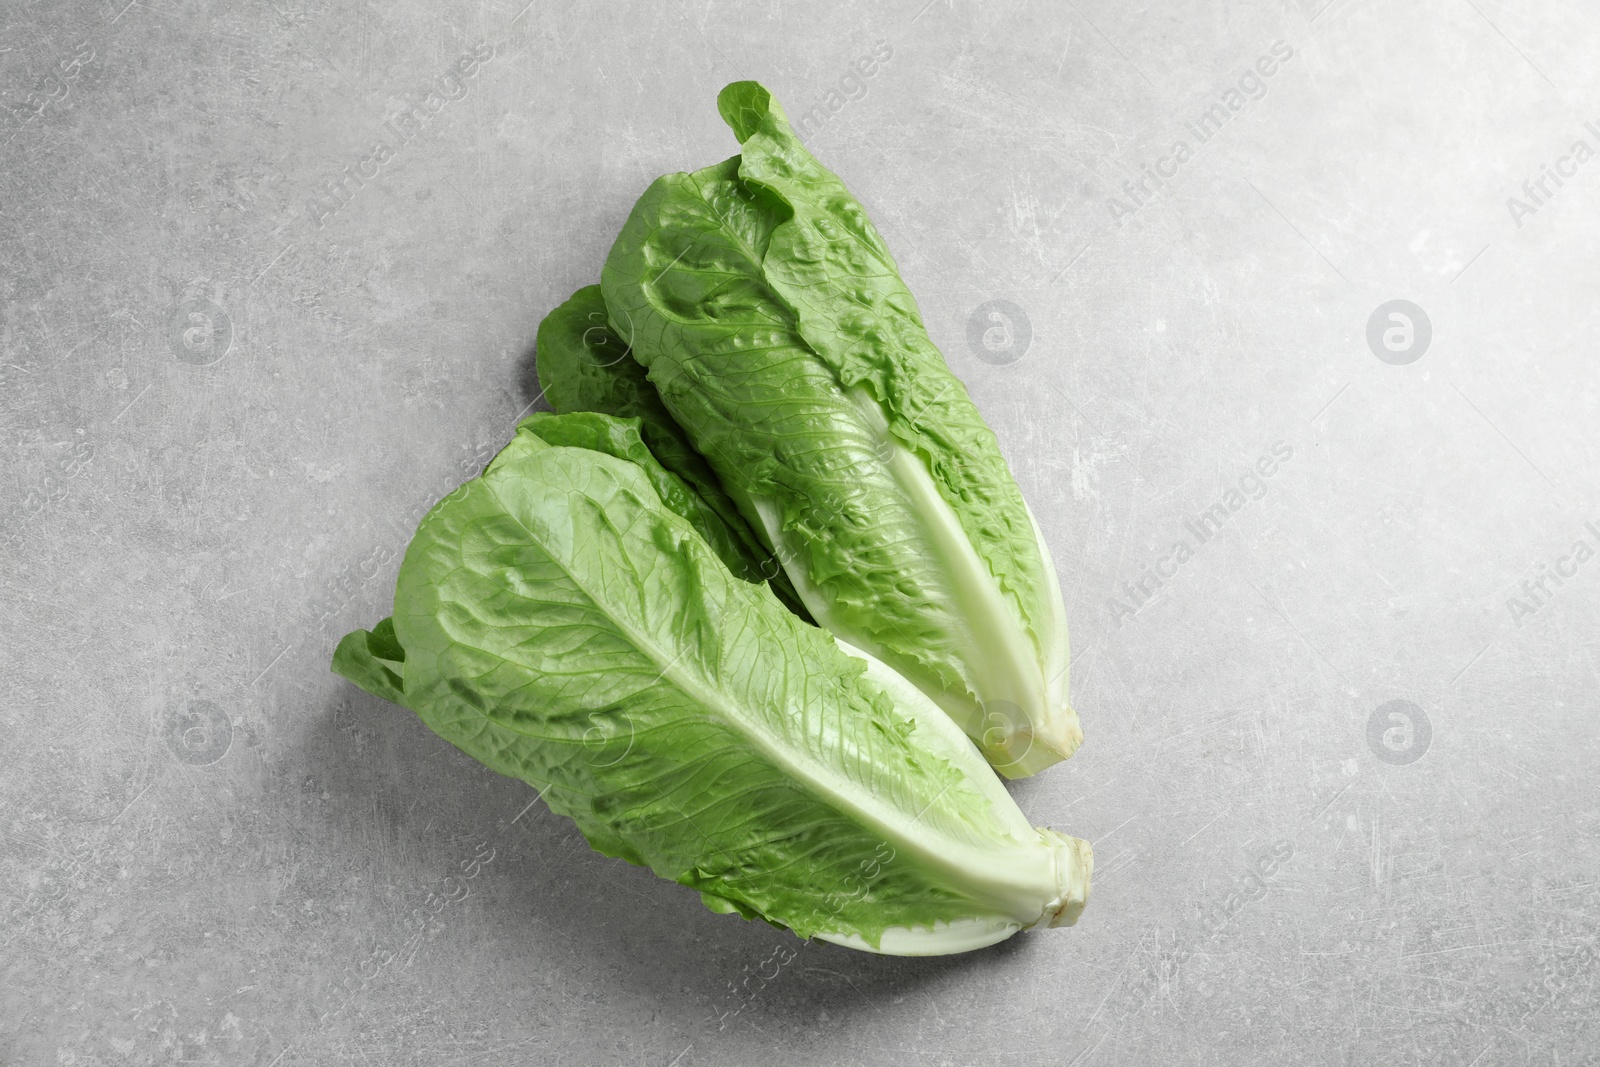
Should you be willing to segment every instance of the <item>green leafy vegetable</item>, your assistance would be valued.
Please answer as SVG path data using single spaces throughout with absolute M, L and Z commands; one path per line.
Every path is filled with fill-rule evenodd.
M 737 571 L 748 580 L 761 580 L 742 572 L 751 562 L 745 544 L 736 540 L 733 532 L 702 496 L 662 465 L 641 438 L 639 418 L 620 419 L 590 412 L 575 412 L 564 415 L 537 413 L 522 421 L 518 428 L 552 445 L 592 449 L 632 463 L 644 474 L 667 507 L 690 523 L 729 569 Z
M 358 630 L 346 635 L 336 648 L 333 661 L 333 670 L 372 694 L 399 704 L 405 704 L 403 675 L 405 655 L 396 638 L 392 618 L 384 618 L 370 631 Z
M 770 581 L 775 592 L 793 612 L 810 621 L 810 616 L 782 568 L 750 528 L 704 458 L 691 445 L 622 339 L 610 328 L 600 286 L 583 287 L 545 317 L 537 333 L 537 363 L 542 393 L 557 413 L 592 412 L 639 420 L 642 440 L 663 467 L 677 477 L 704 502 L 707 513 L 700 521 L 691 520 L 734 573 L 750 581 Z
M 756 82 L 738 82 L 722 90 L 718 107 L 744 147 L 741 155 L 703 170 L 659 178 L 641 197 L 609 255 L 601 278 L 612 329 L 624 334 L 663 402 L 783 566 L 816 621 L 906 675 L 957 721 L 1003 775 L 1023 777 L 1071 755 L 1082 735 L 1067 699 L 1068 645 L 1064 609 L 1050 554 L 989 428 L 931 340 L 886 247 L 854 196 L 797 141 L 779 104 Z
M 530 419 L 484 473 L 435 506 L 417 532 L 399 571 L 393 620 L 345 637 L 335 657 L 335 670 L 373 692 L 411 708 L 438 734 L 492 768 L 538 787 L 553 811 L 572 817 L 594 847 L 697 890 L 712 910 L 762 917 L 809 937 L 896 954 L 932 954 L 981 947 L 1029 926 L 1073 923 L 1085 900 L 1093 858 L 1085 842 L 1031 827 L 964 735 L 921 692 L 890 669 L 788 613 L 767 588 L 736 579 L 690 520 L 664 501 L 653 459 L 633 448 L 635 425 L 595 416 Z

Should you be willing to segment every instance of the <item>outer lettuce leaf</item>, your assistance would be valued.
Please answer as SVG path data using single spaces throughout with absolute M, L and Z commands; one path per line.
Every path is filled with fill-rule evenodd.
M 347 637 L 335 668 L 365 687 L 375 659 L 401 667 L 399 691 L 385 678 L 374 691 L 398 697 L 440 735 L 490 767 L 538 787 L 553 811 L 572 817 L 594 847 L 697 890 L 713 910 L 763 917 L 802 935 L 900 955 L 975 949 L 1030 926 L 1072 923 L 1086 898 L 1092 859 L 1086 843 L 1031 827 L 964 736 L 913 685 L 787 612 L 767 589 L 735 579 L 690 523 L 666 506 L 641 466 L 590 449 L 551 445 L 526 426 L 482 475 L 445 499 L 426 517 L 401 564 L 390 642 L 379 627 Z
M 750 576 L 751 549 L 744 543 L 736 541 L 732 530 L 708 504 L 706 500 L 660 463 L 640 437 L 640 418 L 621 419 L 585 411 L 560 415 L 539 411 L 520 422 L 517 429 L 548 444 L 591 449 L 633 463 L 648 480 L 666 507 L 690 523 L 727 567 L 749 580 L 760 581 L 759 576 Z M 404 704 L 402 677 L 404 653 L 396 638 L 392 619 L 384 619 L 370 631 L 358 630 L 344 636 L 336 650 L 332 669 L 370 692 L 396 703 Z M 749 530 L 735 512 L 734 517 L 748 538 Z
M 726 87 L 718 104 L 744 146 L 743 155 L 694 173 L 665 175 L 643 194 L 607 259 L 601 285 L 614 329 L 629 329 L 632 349 L 663 401 L 745 514 L 773 547 L 811 613 L 824 627 L 880 658 L 917 684 L 958 722 L 1002 774 L 1020 778 L 1068 757 L 1082 738 L 1067 700 L 1068 647 L 1063 605 L 1049 553 L 992 434 L 931 340 L 883 242 L 854 198 L 795 138 L 781 109 L 758 84 L 743 81 Z
M 622 419 L 585 411 L 559 415 L 541 412 L 528 417 L 519 424 L 518 430 L 532 435 L 552 445 L 591 449 L 632 463 L 639 468 L 668 508 L 689 522 L 727 567 L 748 580 L 760 581 L 760 577 L 742 573 L 751 564 L 745 545 L 737 540 L 729 527 L 703 497 L 660 463 L 641 438 L 641 421 L 637 418 Z
M 519 422 L 518 430 L 550 444 L 591 449 L 633 463 L 650 482 L 665 506 L 690 523 L 727 567 L 752 581 L 761 580 L 748 574 L 750 555 L 746 544 L 736 542 L 728 525 L 711 509 L 704 498 L 662 465 L 641 438 L 639 418 L 621 419 L 588 412 L 573 412 L 564 416 L 540 411 Z M 404 651 L 395 637 L 393 619 L 383 619 L 372 631 L 358 630 L 345 636 L 336 649 L 333 669 L 370 692 L 402 704 Z M 748 528 L 734 515 L 748 537 Z
M 332 670 L 373 694 L 396 703 L 404 704 L 404 687 L 403 676 L 404 652 L 395 637 L 392 617 L 382 620 L 370 631 L 358 629 L 346 635 L 337 646 L 333 659 Z
M 780 600 L 809 622 L 811 618 L 782 568 L 752 530 L 703 457 L 694 449 L 620 336 L 608 326 L 606 306 L 599 285 L 581 288 L 542 320 L 537 335 L 537 363 L 542 391 L 556 413 L 592 412 L 640 420 L 640 436 L 663 468 L 678 478 L 705 503 L 703 521 L 691 519 L 734 573 L 750 581 L 770 581 Z

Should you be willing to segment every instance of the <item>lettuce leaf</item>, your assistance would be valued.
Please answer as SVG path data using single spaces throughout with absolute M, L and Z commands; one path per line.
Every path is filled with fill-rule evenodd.
M 718 107 L 743 146 L 742 154 L 708 169 L 659 178 L 640 198 L 609 255 L 601 279 L 612 328 L 624 336 L 662 401 L 783 566 L 817 622 L 906 675 L 959 724 L 1003 775 L 1024 777 L 1071 755 L 1082 736 L 1067 699 L 1068 648 L 1064 606 L 1049 552 L 989 428 L 925 331 L 914 301 L 860 203 L 797 141 L 779 104 L 756 82 L 737 82 L 722 90 Z
M 374 695 L 398 704 L 405 704 L 403 675 L 404 653 L 395 636 L 392 618 L 384 618 L 370 631 L 357 629 L 341 639 L 334 653 L 332 670 Z
M 553 811 L 572 818 L 594 847 L 698 891 L 712 910 L 766 918 L 801 935 L 894 954 L 932 954 L 978 948 L 1027 927 L 1071 924 L 1085 902 L 1093 858 L 1085 842 L 1031 827 L 965 736 L 920 691 L 883 664 L 793 616 L 766 587 L 736 579 L 691 522 L 665 503 L 646 463 L 559 441 L 580 441 L 606 420 L 623 440 L 633 425 L 597 416 L 552 416 L 528 421 L 483 474 L 440 501 L 423 521 L 400 567 L 393 619 L 341 641 L 334 669 L 359 685 L 410 708 L 441 736 L 491 768 L 537 787 Z
M 703 457 L 695 450 L 618 334 L 610 328 L 601 288 L 593 284 L 577 291 L 542 320 L 537 333 L 537 365 L 542 393 L 557 413 L 591 412 L 639 420 L 641 438 L 657 461 L 703 501 L 706 514 L 695 524 L 735 574 L 750 581 L 769 581 L 778 597 L 794 612 L 810 622 L 810 615 L 781 566 L 752 530 Z
M 559 415 L 541 411 L 525 418 L 516 429 L 548 443 L 590 449 L 633 463 L 650 482 L 665 506 L 690 523 L 730 570 L 738 571 L 747 580 L 760 581 L 746 573 L 750 562 L 746 546 L 735 543 L 727 525 L 709 507 L 704 499 L 681 479 L 664 467 L 640 437 L 640 418 L 622 419 L 582 412 Z M 356 630 L 342 639 L 335 651 L 333 670 L 372 693 L 402 705 L 404 652 L 395 636 L 392 618 L 385 618 L 370 631 Z

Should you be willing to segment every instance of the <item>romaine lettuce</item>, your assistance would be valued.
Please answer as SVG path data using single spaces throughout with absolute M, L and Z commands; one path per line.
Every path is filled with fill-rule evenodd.
M 861 205 L 796 139 L 778 103 L 756 82 L 738 82 L 722 90 L 718 107 L 744 148 L 741 155 L 700 171 L 664 176 L 643 193 L 607 258 L 601 283 L 611 325 L 629 344 L 667 408 L 784 567 L 813 617 L 833 633 L 885 661 L 920 687 L 965 730 L 999 771 L 1012 778 L 1031 774 L 1071 755 L 1082 736 L 1067 699 L 1068 644 L 1063 602 L 1048 550 L 988 426 L 927 335 L 913 299 Z
M 393 619 L 346 637 L 335 656 L 335 670 L 373 692 L 411 708 L 437 733 L 491 768 L 536 786 L 554 811 L 572 817 L 594 847 L 697 890 L 712 910 L 766 918 L 803 936 L 894 954 L 933 954 L 979 948 L 1029 926 L 1073 923 L 1086 900 L 1093 856 L 1085 842 L 1031 827 L 972 745 L 920 691 L 887 667 L 787 612 L 767 587 L 737 580 L 692 523 L 663 501 L 653 457 L 623 447 L 623 457 L 572 444 L 588 440 L 627 440 L 634 425 L 591 415 L 529 419 L 484 474 L 443 499 L 424 519 L 400 567 Z
M 609 328 L 604 300 L 598 284 L 580 289 L 546 316 L 537 330 L 537 365 L 542 394 L 557 413 L 591 412 L 640 420 L 639 435 L 663 468 L 677 476 L 704 503 L 704 519 L 694 524 L 735 574 L 750 581 L 770 581 L 775 593 L 793 611 L 808 621 L 812 620 L 783 569 L 750 528 L 706 461 L 696 452 L 621 339 Z

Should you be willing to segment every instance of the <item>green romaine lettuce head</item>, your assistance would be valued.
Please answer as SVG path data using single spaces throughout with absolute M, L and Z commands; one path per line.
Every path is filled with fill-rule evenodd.
M 708 515 L 695 525 L 734 573 L 750 581 L 768 581 L 784 604 L 807 621 L 812 620 L 781 566 L 750 528 L 712 470 L 665 407 L 642 367 L 633 359 L 626 343 L 611 329 L 599 285 L 581 288 L 544 318 L 537 332 L 537 367 L 542 393 L 557 413 L 592 412 L 639 420 L 642 440 L 662 466 L 683 481 L 704 503 Z
M 1030 825 L 971 744 L 919 690 L 883 664 L 795 617 L 765 587 L 737 580 L 692 524 L 665 503 L 644 463 L 553 441 L 583 439 L 589 428 L 567 434 L 558 415 L 528 422 L 486 471 L 436 505 L 420 526 L 399 570 L 393 619 L 345 637 L 333 668 L 359 685 L 412 709 L 439 735 L 496 771 L 536 786 L 554 811 L 572 818 L 595 848 L 699 891 L 711 910 L 762 918 L 806 936 L 895 955 L 939 954 L 982 947 L 1027 927 L 1071 924 L 1085 904 L 1093 859 L 1087 843 Z
M 641 197 L 606 260 L 601 285 L 612 328 L 625 337 L 665 405 L 777 556 L 816 621 L 837 635 L 883 660 L 920 687 L 966 731 L 1002 775 L 1021 778 L 1071 755 L 1082 736 L 1067 699 L 1068 650 L 1064 606 L 1048 550 L 989 428 L 931 340 L 886 247 L 858 202 L 796 139 L 778 103 L 756 82 L 738 82 L 723 89 L 718 106 L 744 147 L 741 155 L 701 171 L 659 178 Z

